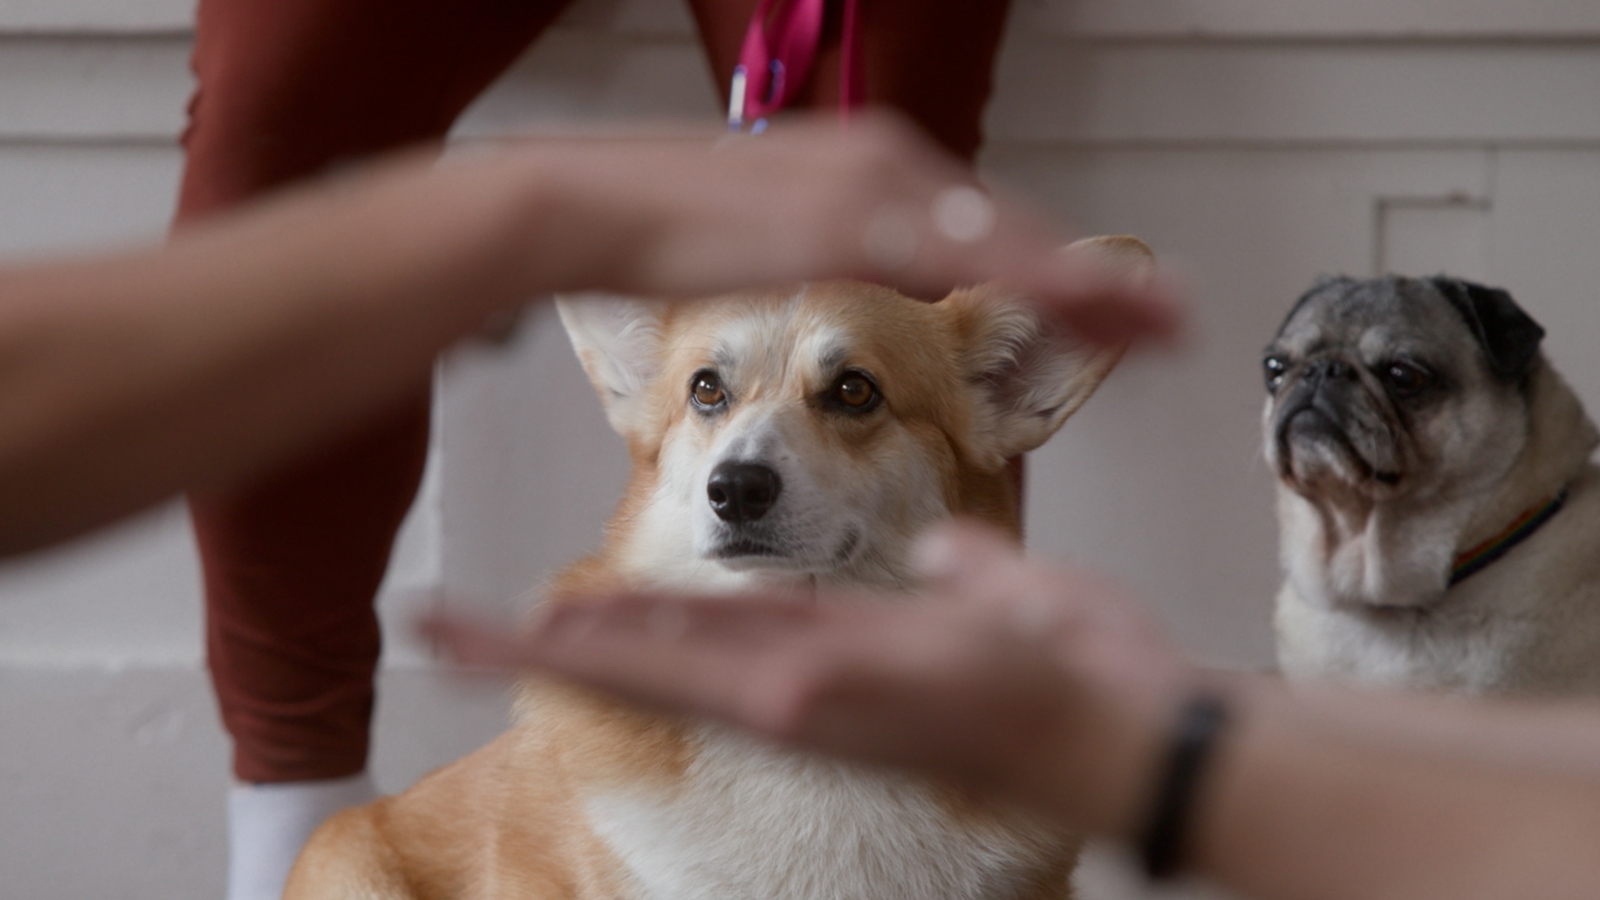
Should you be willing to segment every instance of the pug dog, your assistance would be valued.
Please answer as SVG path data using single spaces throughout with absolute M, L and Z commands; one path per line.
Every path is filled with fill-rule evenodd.
M 1390 278 L 1326 277 L 1317 281 L 1291 310 L 1262 359 L 1268 396 L 1263 417 L 1265 456 L 1277 475 L 1281 557 L 1286 576 L 1274 612 L 1280 666 L 1293 679 L 1330 678 L 1373 685 L 1508 694 L 1600 693 L 1600 489 L 1590 456 L 1600 438 L 1572 391 L 1539 350 L 1544 330 L 1502 290 L 1448 277 Z

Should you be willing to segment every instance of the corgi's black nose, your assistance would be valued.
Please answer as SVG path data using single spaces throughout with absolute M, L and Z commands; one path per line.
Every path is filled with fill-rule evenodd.
M 732 523 L 742 523 L 758 520 L 768 512 L 776 502 L 781 491 L 781 479 L 775 471 L 761 464 L 724 462 L 715 467 L 708 481 L 707 495 L 712 509 L 721 520 Z

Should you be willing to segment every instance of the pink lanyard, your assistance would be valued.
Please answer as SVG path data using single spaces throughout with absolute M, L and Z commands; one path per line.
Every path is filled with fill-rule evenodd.
M 746 122 L 752 123 L 752 132 L 759 133 L 766 128 L 766 116 L 789 105 L 809 77 L 817 55 L 827 0 L 762 0 L 752 17 L 732 79 L 728 117 L 730 129 L 740 130 Z M 861 50 L 857 37 L 857 0 L 844 0 L 841 46 L 840 119 L 848 121 L 850 109 L 863 103 Z

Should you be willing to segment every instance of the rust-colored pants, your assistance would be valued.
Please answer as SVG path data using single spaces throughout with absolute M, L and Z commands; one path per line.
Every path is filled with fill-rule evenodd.
M 418 486 L 427 450 L 429 385 L 419 383 L 410 402 L 371 422 L 361 433 L 229 496 L 195 496 L 190 499 L 204 569 L 208 659 L 225 726 L 234 739 L 234 771 L 241 780 L 268 782 L 342 777 L 364 769 L 380 640 L 373 600 L 390 555 L 392 541 Z M 177 219 L 180 225 L 337 163 L 443 135 L 459 114 L 566 7 L 566 0 L 200 0 L 193 65 L 199 80 L 184 141 L 187 155 Z M 901 108 L 954 152 L 970 160 L 980 143 L 980 120 L 1009 0 L 859 0 L 868 100 Z M 756 0 L 690 0 L 715 82 L 724 93 Z M 839 22 L 827 26 L 816 77 L 802 102 L 820 107 L 837 103 Z

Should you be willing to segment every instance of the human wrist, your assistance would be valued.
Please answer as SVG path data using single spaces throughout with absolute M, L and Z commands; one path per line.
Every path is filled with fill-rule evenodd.
M 447 165 L 457 165 L 462 201 L 470 205 L 463 234 L 451 236 L 462 252 L 457 259 L 474 270 L 484 284 L 483 297 L 497 304 L 504 297 L 519 303 L 531 296 L 586 286 L 583 278 L 572 275 L 584 268 L 581 257 L 563 236 L 582 228 L 583 196 L 560 166 L 561 153 L 516 145 Z
M 638 153 L 602 142 L 573 142 L 508 152 L 505 164 L 516 169 L 508 216 L 504 218 L 507 247 L 519 278 L 540 293 L 598 290 L 635 294 L 652 292 L 645 289 L 650 279 L 642 273 L 661 234 L 667 231 L 670 220 L 649 192 L 629 191 L 619 183 L 633 177 Z
M 1162 759 L 1156 772 L 1136 836 L 1136 846 L 1141 866 L 1148 879 L 1159 881 L 1173 877 L 1189 864 L 1196 809 L 1210 780 L 1212 758 L 1217 752 L 1230 718 L 1229 703 L 1213 690 L 1197 689 L 1185 700 L 1169 730 Z
M 1189 678 L 1143 673 L 1149 677 L 1095 678 L 1063 700 L 1066 713 L 1041 759 L 1036 779 L 1018 770 L 1017 795 L 1042 804 L 1047 812 L 1083 833 L 1118 839 L 1131 839 L 1140 826 L 1151 774 L 1160 764 L 1171 719 L 1187 694 Z M 1063 673 L 1060 682 L 1084 684 L 1082 671 Z M 1079 669 L 1078 661 L 1066 661 L 1067 669 Z
M 1198 764 L 1188 775 L 1186 804 L 1175 824 L 1177 846 L 1169 849 L 1164 868 L 1152 872 L 1152 843 L 1162 800 L 1158 792 L 1172 787 L 1161 780 L 1170 779 L 1177 746 L 1185 737 L 1170 729 L 1164 763 L 1150 776 L 1141 828 L 1125 836 L 1133 842 L 1147 874 L 1158 879 L 1189 872 L 1216 870 L 1220 850 L 1224 856 L 1238 844 L 1238 802 L 1258 789 L 1248 785 L 1257 776 L 1264 746 L 1269 756 L 1277 750 L 1272 747 L 1276 707 L 1282 702 L 1281 684 L 1277 679 L 1249 673 L 1207 671 L 1192 687 L 1187 705 L 1192 716 L 1196 701 L 1217 703 L 1218 717 L 1211 727 Z
M 1227 738 L 1226 730 L 1235 717 L 1232 690 L 1228 679 L 1210 672 L 1188 671 L 1156 689 L 1149 689 L 1141 700 L 1125 703 L 1126 713 L 1099 729 L 1101 748 L 1089 789 L 1081 801 L 1083 826 L 1092 833 L 1130 842 L 1143 853 L 1151 850 L 1151 841 L 1170 845 L 1161 853 L 1172 855 L 1171 843 L 1176 842 L 1178 856 L 1182 857 L 1193 822 L 1205 797 L 1217 751 Z
M 528 227 L 546 179 L 531 171 L 534 161 L 513 151 L 484 150 L 438 159 L 431 151 L 415 150 L 396 154 L 332 182 L 288 192 L 275 200 L 250 222 L 233 229 L 258 234 L 257 240 L 242 243 L 234 233 L 231 244 L 266 248 L 267 264 L 294 280 L 294 290 L 276 292 L 302 297 L 317 309 L 356 317 L 364 328 L 373 315 L 383 315 L 392 329 L 409 324 L 433 337 L 470 333 L 483 319 L 537 291 L 538 243 Z

